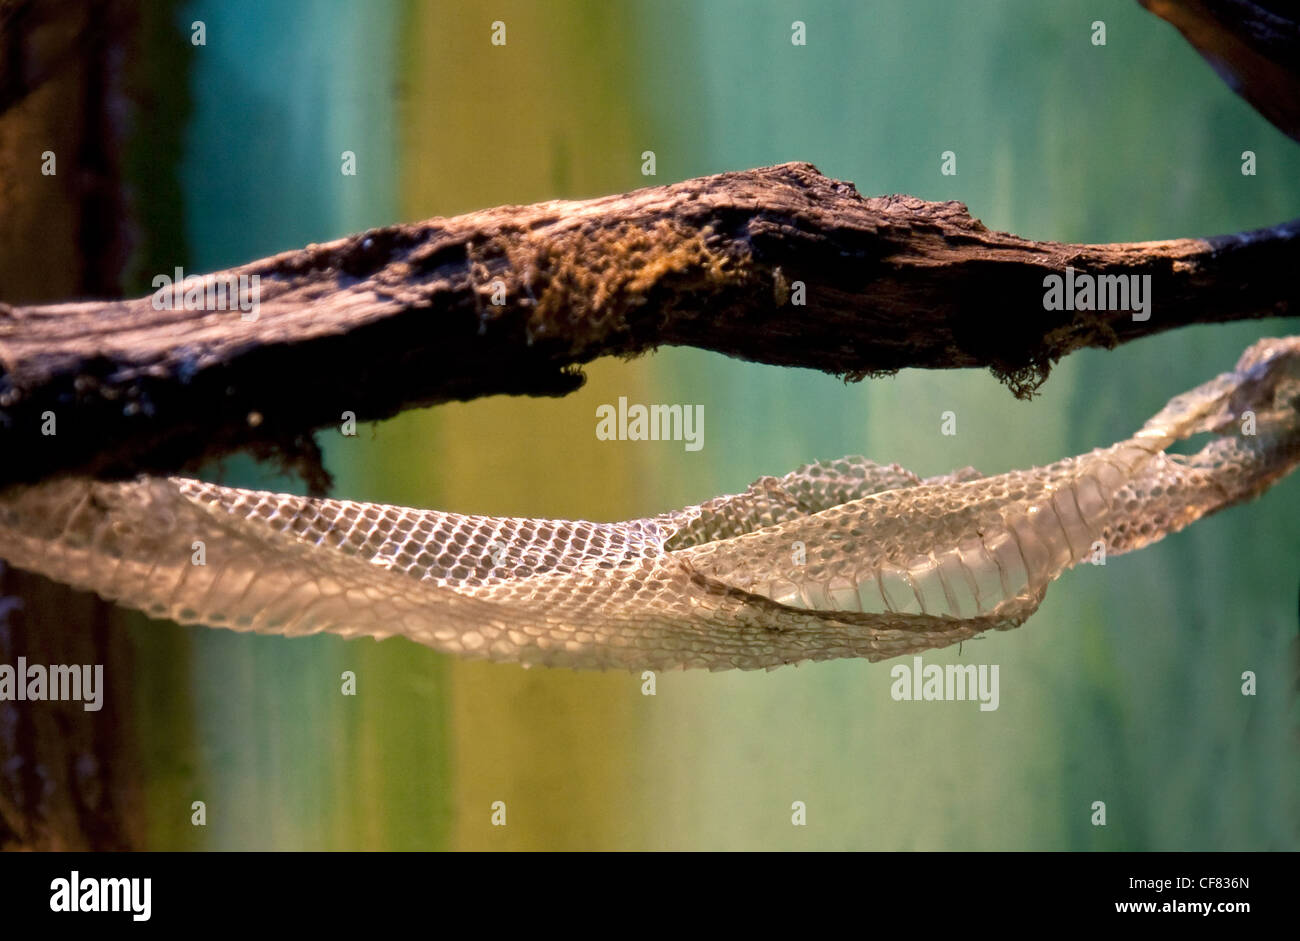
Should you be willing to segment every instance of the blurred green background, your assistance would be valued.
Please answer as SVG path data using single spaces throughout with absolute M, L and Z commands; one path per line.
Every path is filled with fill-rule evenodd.
M 986 714 L 971 703 L 894 703 L 887 663 L 839 662 L 753 674 L 664 673 L 654 697 L 642 696 L 640 677 L 457 662 L 410 643 L 252 637 L 155 623 L 126 613 L 140 665 L 136 711 L 146 758 L 151 847 L 220 849 L 1296 849 L 1300 844 L 1293 685 L 1300 551 L 1300 480 L 1287 480 L 1258 502 L 1204 522 L 1143 552 L 1067 573 L 1025 627 L 927 656 L 926 661 L 1000 664 L 1001 708 Z M 1032 238 L 1084 242 L 1210 235 L 1293 218 L 1300 206 L 1300 150 L 1235 97 L 1173 29 L 1127 0 L 1045 3 L 1034 0 L 819 0 L 344 3 L 237 0 L 189 4 L 177 18 L 178 37 L 202 19 L 209 41 L 190 55 L 191 112 L 180 169 L 185 238 L 170 263 L 206 271 L 374 226 L 501 204 L 593 196 L 730 169 L 804 159 L 870 195 L 899 192 L 962 201 L 989 226 Z M 914 372 L 850 386 L 819 373 L 746 364 L 690 349 L 592 365 L 584 389 L 564 400 L 494 399 L 407 413 L 350 437 L 319 435 L 339 496 L 485 514 L 624 519 L 691 504 L 814 459 L 860 453 L 928 476 L 972 463 L 987 474 L 1049 462 L 1127 436 L 1169 398 L 1228 368 L 1254 338 L 1296 330 L 1292 321 L 1188 329 L 1064 361 L 1032 404 L 1017 401 L 986 372 Z M 594 409 L 617 399 L 704 405 L 705 448 L 692 454 L 673 442 L 598 442 Z M 235 459 L 207 475 L 234 485 L 301 488 Z M 1241 696 L 1241 671 L 1259 674 L 1259 696 Z M 207 802 L 208 826 L 190 826 L 192 800 Z M 341 671 L 356 671 L 358 696 L 340 696 Z M 1240 175 L 1241 151 L 1258 153 L 1258 176 Z M 657 178 L 640 175 L 643 150 L 657 153 Z M 357 176 L 340 175 L 341 151 L 356 152 Z M 490 826 L 491 804 L 507 803 L 508 826 Z M 939 434 L 943 411 L 957 412 L 958 435 Z M 1089 825 L 1095 800 L 1107 802 L 1107 827 Z M 806 802 L 807 827 L 791 826 L 791 802 Z M 507 45 L 490 45 L 491 21 L 506 22 Z M 944 150 L 957 153 L 957 176 L 939 174 Z M 792 21 L 806 22 L 807 46 L 791 45 Z M 1093 20 L 1106 22 L 1107 46 L 1091 45 Z

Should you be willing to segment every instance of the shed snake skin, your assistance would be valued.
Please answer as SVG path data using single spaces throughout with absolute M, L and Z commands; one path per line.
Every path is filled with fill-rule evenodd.
M 285 635 L 402 636 L 451 654 L 502 661 L 582 668 L 769 668 L 802 661 L 854 657 L 878 660 L 952 644 L 988 630 L 1017 627 L 1036 610 L 1050 581 L 1103 548 L 1111 556 L 1141 548 L 1204 516 L 1260 494 L 1300 463 L 1300 337 L 1260 341 L 1245 352 L 1236 369 L 1176 398 L 1127 440 L 1040 468 L 985 477 L 970 469 L 923 480 L 903 469 L 854 458 L 807 465 L 781 478 L 763 477 L 743 492 L 651 518 L 613 523 L 488 517 L 229 488 L 177 477 L 115 482 L 57 479 L 0 493 L 0 559 L 145 612 L 182 622 Z M 1212 436 L 1195 456 L 1165 453 L 1173 443 L 1204 432 Z M 194 564 L 196 542 L 204 543 L 205 564 Z

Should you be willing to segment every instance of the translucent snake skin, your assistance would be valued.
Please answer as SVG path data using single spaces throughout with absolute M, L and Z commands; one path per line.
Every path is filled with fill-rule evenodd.
M 453 654 L 528 664 L 575 667 L 752 669 L 849 656 L 878 660 L 951 644 L 984 631 L 1018 626 L 1037 608 L 1050 581 L 1103 548 L 1111 556 L 1140 548 L 1211 513 L 1259 494 L 1300 463 L 1300 337 L 1260 341 L 1245 353 L 1234 370 L 1174 399 L 1128 440 L 1044 467 L 985 478 L 970 469 L 923 481 L 904 469 L 855 458 L 807 465 L 781 478 L 762 477 L 745 492 L 656 517 L 617 523 L 497 518 L 234 489 L 181 478 L 142 478 L 128 483 L 56 479 L 0 494 L 0 559 L 174 621 L 293 636 L 329 631 L 346 637 L 399 635 Z M 1165 453 L 1171 444 L 1201 432 L 1212 436 L 1193 457 Z M 204 543 L 205 564 L 194 564 L 196 542 Z

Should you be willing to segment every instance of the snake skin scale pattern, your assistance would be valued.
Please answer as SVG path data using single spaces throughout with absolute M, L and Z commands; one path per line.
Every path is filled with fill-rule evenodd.
M 1036 610 L 1050 581 L 1104 549 L 1108 557 L 1144 547 L 1206 515 L 1261 493 L 1300 463 L 1300 342 L 1300 337 L 1260 341 L 1245 353 L 1235 369 L 1175 399 L 1128 440 L 1044 467 L 985 477 L 969 469 L 924 480 L 899 467 L 856 458 L 809 464 L 781 478 L 763 477 L 744 492 L 652 518 L 613 523 L 488 517 L 228 488 L 189 479 L 145 477 L 125 482 L 57 479 L 0 493 L 0 559 L 159 617 L 238 630 L 296 636 L 328 631 L 348 637 L 405 637 L 448 653 L 500 661 L 581 668 L 768 668 L 804 661 L 851 657 L 879 660 L 952 644 L 991 629 L 1016 628 Z M 1166 453 L 1172 443 L 1205 432 L 1213 437 L 1193 456 Z M 201 541 L 206 564 L 193 564 Z

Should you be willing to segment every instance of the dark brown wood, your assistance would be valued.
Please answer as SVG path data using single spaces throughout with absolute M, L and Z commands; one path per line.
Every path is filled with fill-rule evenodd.
M 1268 120 L 1294 140 L 1300 141 L 1300 8 L 1294 0 L 1138 0 L 1144 7 L 1174 25 L 1228 85 Z
M 143 848 L 147 829 L 144 775 L 135 725 L 136 659 L 130 640 L 109 602 L 35 575 L 13 569 L 0 562 L 0 663 L 17 669 L 21 658 L 32 665 L 98 665 L 102 667 L 101 709 L 88 712 L 81 701 L 0 702 L 0 850 L 125 850 Z
M 701 178 L 588 201 L 499 208 L 372 231 L 253 262 L 224 274 L 261 278 L 257 320 L 233 310 L 157 310 L 153 298 L 0 309 L 0 485 L 70 471 L 105 476 L 174 471 L 239 447 L 313 463 L 308 430 L 338 424 L 346 410 L 361 420 L 388 417 L 402 408 L 498 393 L 559 395 L 580 385 L 579 365 L 604 355 L 630 356 L 664 345 L 689 345 L 765 363 L 811 367 L 857 379 L 906 367 L 989 367 L 1022 397 L 1037 389 L 1055 360 L 1081 347 L 1106 347 L 1182 325 L 1284 315 L 1296 310 L 1299 221 L 1229 237 L 1108 245 L 1034 242 L 984 228 L 959 202 L 933 203 L 906 196 L 862 198 L 850 184 L 827 178 L 807 163 L 792 164 Z M 1043 278 L 1069 267 L 1093 275 L 1150 275 L 1153 301 L 1149 320 L 1137 321 L 1128 311 L 1048 311 Z M 57 435 L 41 435 L 42 415 L 55 414 Z
M 119 156 L 133 104 L 127 99 L 125 69 L 143 12 L 135 0 L 93 0 L 82 3 L 14 3 L 0 9 L 0 141 L 0 197 L 5 223 L 0 232 L 0 282 L 19 295 L 55 299 L 75 293 L 119 293 L 133 229 Z M 143 848 L 147 834 L 145 765 L 136 727 L 138 659 L 112 605 L 96 597 L 0 564 L 0 663 L 16 669 L 21 656 L 28 664 L 101 665 L 103 669 L 102 709 L 86 712 L 81 702 L 0 701 L 0 850 L 126 850 Z M 46 148 L 58 154 L 58 175 L 39 176 L 37 159 Z

